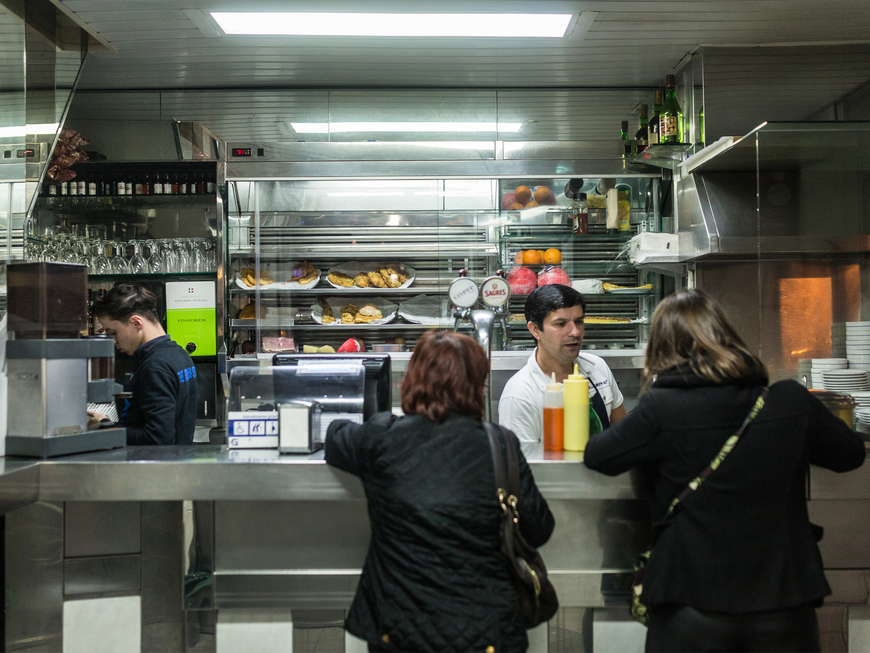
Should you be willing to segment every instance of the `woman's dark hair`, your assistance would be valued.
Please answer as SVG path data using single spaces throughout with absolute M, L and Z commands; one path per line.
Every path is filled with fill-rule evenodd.
M 558 284 L 549 284 L 535 289 L 526 300 L 524 307 L 525 318 L 527 322 L 533 322 L 542 330 L 545 318 L 552 312 L 562 308 L 571 308 L 579 304 L 586 313 L 586 303 L 583 295 L 569 286 Z
M 101 298 L 94 301 L 93 312 L 98 317 L 105 317 L 120 322 L 127 323 L 132 315 L 137 314 L 155 324 L 159 323 L 156 313 L 156 296 L 152 292 L 137 284 L 119 284 L 110 290 Z
M 469 336 L 447 331 L 428 330 L 417 342 L 401 385 L 402 410 L 408 415 L 423 415 L 436 424 L 444 423 L 450 412 L 481 420 L 484 414 L 484 386 L 489 370 L 489 364 L 483 348 Z
M 644 374 L 647 384 L 656 375 L 667 369 L 686 362 L 697 375 L 715 382 L 728 378 L 739 378 L 753 376 L 767 376 L 766 368 L 759 358 L 750 351 L 729 321 L 720 305 L 704 291 L 696 289 L 679 291 L 663 299 L 654 313 L 647 348 Z

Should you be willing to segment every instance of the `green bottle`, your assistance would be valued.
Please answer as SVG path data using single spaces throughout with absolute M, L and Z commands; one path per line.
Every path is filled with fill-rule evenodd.
M 648 126 L 649 142 L 650 145 L 658 145 L 660 141 L 659 136 L 659 124 L 660 116 L 663 100 L 663 91 L 659 89 L 655 91 L 654 98 L 653 114 Z
M 659 132 L 661 144 L 675 144 L 683 142 L 683 115 L 682 110 L 676 98 L 676 93 L 675 88 L 676 84 L 674 75 L 666 75 L 666 87 L 663 105 L 660 113 Z

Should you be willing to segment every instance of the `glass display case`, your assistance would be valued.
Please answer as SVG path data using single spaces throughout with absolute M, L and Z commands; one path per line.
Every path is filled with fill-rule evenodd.
M 633 234 L 659 228 L 658 203 L 649 200 L 659 187 L 659 178 L 651 175 L 611 179 L 590 178 L 580 182 L 588 196 L 597 198 L 589 212 L 588 234 L 574 234 L 575 201 L 564 194 L 569 178 L 299 180 L 255 179 L 228 180 L 227 289 L 228 354 L 232 357 L 267 357 L 279 352 L 382 351 L 410 351 L 419 335 L 433 326 L 452 328 L 454 321 L 446 287 L 463 269 L 477 283 L 503 269 L 514 287 L 507 334 L 495 334 L 495 348 L 525 349 L 534 346 L 522 316 L 525 297 L 538 283 L 590 281 L 574 285 L 587 295 L 589 323 L 586 340 L 588 348 L 635 348 L 646 339 L 645 325 L 655 306 L 659 275 L 637 269 L 625 258 L 624 247 Z M 607 234 L 604 196 L 595 190 L 615 189 L 627 210 L 622 231 Z M 519 186 L 530 191 L 522 208 L 515 201 Z M 526 276 L 526 287 L 513 285 L 517 274 Z M 538 195 L 542 201 L 527 207 Z

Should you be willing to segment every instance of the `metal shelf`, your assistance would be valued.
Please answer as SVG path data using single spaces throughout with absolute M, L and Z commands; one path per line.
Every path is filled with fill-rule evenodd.
M 695 145 L 687 143 L 678 143 L 680 144 L 658 145 L 651 145 L 630 160 L 632 164 L 638 163 L 673 170 L 686 158 L 686 153 Z
M 212 271 L 210 272 L 184 272 L 186 273 L 134 274 L 130 273 L 124 274 L 88 274 L 88 281 L 108 281 L 112 280 L 131 281 L 148 281 L 175 280 L 206 279 L 216 277 L 216 272 Z
M 404 240 L 401 244 L 401 252 L 396 251 L 383 242 L 373 243 L 314 245 L 297 244 L 292 246 L 282 245 L 262 245 L 260 249 L 260 259 L 277 261 L 298 259 L 317 260 L 356 260 L 360 259 L 373 260 L 393 259 L 397 256 L 419 256 L 447 258 L 458 258 L 470 256 L 498 257 L 498 249 L 494 243 L 470 243 L 466 244 L 452 243 L 447 247 L 441 248 L 438 243 L 426 242 L 410 243 Z M 256 252 L 254 245 L 234 246 L 228 251 L 231 258 L 252 258 Z
M 368 296 L 382 295 L 386 296 L 397 295 L 410 296 L 429 293 L 446 293 L 449 287 L 448 285 L 430 286 L 412 286 L 405 288 L 392 289 L 374 288 L 336 288 L 332 286 L 322 284 L 315 288 L 309 289 L 285 289 L 261 290 L 260 295 L 261 299 L 273 296 L 285 296 L 289 294 L 322 295 L 338 295 L 350 297 L 355 295 Z M 230 295 L 253 295 L 257 289 L 253 288 L 243 289 L 236 287 L 230 287 Z

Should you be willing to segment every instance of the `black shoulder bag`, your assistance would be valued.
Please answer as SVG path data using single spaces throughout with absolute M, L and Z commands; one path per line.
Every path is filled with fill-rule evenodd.
M 537 549 L 528 544 L 520 533 L 518 504 L 521 493 L 521 484 L 515 442 L 516 436 L 511 437 L 500 428 L 488 422 L 484 422 L 492 455 L 495 474 L 497 499 L 501 510 L 500 532 L 501 550 L 505 557 L 521 603 L 526 628 L 531 628 L 550 619 L 558 610 L 558 600 L 554 587 L 548 578 L 545 564 Z M 503 432 L 507 459 L 506 464 L 499 445 L 498 431 Z
M 659 524 L 660 526 L 673 515 L 677 505 L 700 487 L 703 483 L 721 464 L 734 447 L 751 421 L 755 418 L 764 405 L 768 392 L 768 388 L 764 387 L 749 413 L 736 433 L 728 438 L 720 450 L 708 466 L 696 477 L 689 484 L 671 503 L 666 514 Z M 648 608 L 641 600 L 645 568 L 650 558 L 652 547 L 640 554 L 635 565 L 632 587 L 630 612 L 632 617 L 641 624 L 648 625 L 649 619 Z

